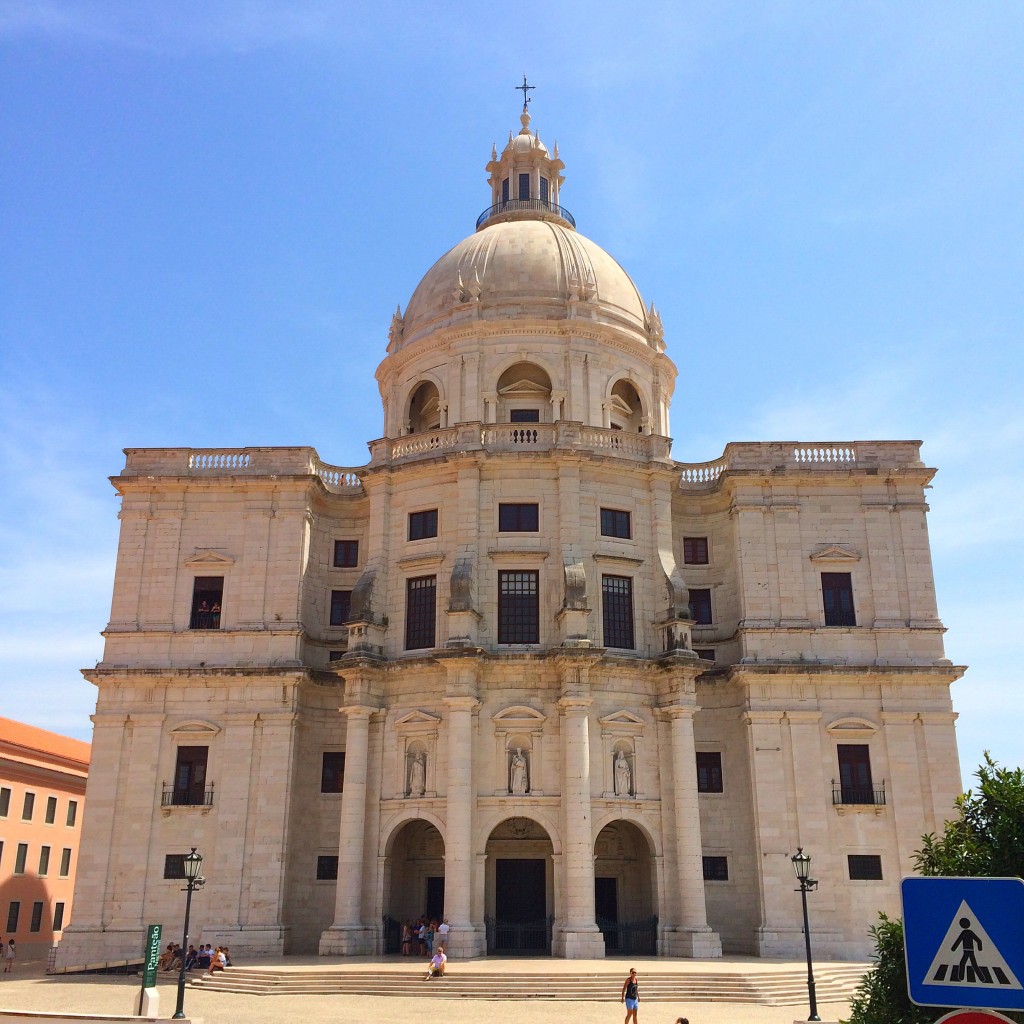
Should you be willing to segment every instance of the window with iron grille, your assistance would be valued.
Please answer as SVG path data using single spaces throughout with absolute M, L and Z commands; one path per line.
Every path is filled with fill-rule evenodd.
M 631 539 L 631 514 L 627 511 L 604 508 L 600 508 L 600 523 L 601 535 L 611 537 L 626 539 Z
M 535 644 L 539 642 L 539 600 L 538 573 L 534 571 L 499 571 L 498 617 L 498 644 Z
M 224 581 L 224 577 L 195 577 L 194 582 L 190 624 L 190 628 L 207 630 L 220 629 Z
M 530 197 L 530 173 L 520 173 L 518 176 L 518 199 L 527 201 Z
M 47 797 L 47 802 L 45 814 L 45 824 L 54 824 L 56 815 L 57 803 L 57 797 L 53 796 Z
M 206 806 L 206 782 L 209 748 L 205 746 L 181 746 L 177 748 L 174 782 L 171 793 L 171 804 L 181 806 Z
M 185 860 L 186 854 L 165 854 L 164 874 L 163 875 L 164 879 L 185 879 Z
M 684 537 L 683 541 L 684 553 L 684 563 L 692 565 L 704 565 L 709 563 L 709 554 L 708 541 L 706 537 Z
M 356 567 L 358 563 L 358 554 L 359 542 L 356 540 L 335 540 L 334 544 L 333 563 L 334 567 Z
M 406 580 L 406 619 L 405 650 L 412 650 L 434 648 L 436 640 L 436 576 L 428 576 Z
M 541 175 L 540 180 L 540 197 L 545 203 L 549 201 L 549 182 L 547 178 Z
M 848 855 L 848 871 L 850 880 L 882 880 L 883 876 L 880 855 Z
M 338 867 L 339 857 L 336 855 L 322 855 L 317 857 L 316 880 L 337 880 L 338 874 Z
M 723 789 L 722 755 L 720 751 L 701 751 L 696 753 L 697 787 L 699 793 L 722 793 Z
M 343 793 L 344 783 L 345 761 L 345 752 L 333 751 L 324 751 L 322 758 L 321 793 Z
M 410 513 L 408 519 L 408 540 L 412 541 L 434 537 L 438 536 L 438 509 L 433 509 Z
M 712 624 L 712 609 L 711 590 L 707 588 L 689 589 L 689 596 L 691 615 L 696 624 Z
M 632 586 L 631 577 L 602 575 L 602 603 L 604 647 L 631 649 L 635 647 Z
M 65 903 L 63 902 L 55 902 L 53 921 L 53 930 L 54 932 L 62 930 L 64 921 Z
M 351 590 L 332 590 L 330 602 L 330 617 L 329 621 L 331 626 L 343 626 L 350 618 Z
M 824 613 L 825 626 L 856 626 L 851 573 L 822 572 L 821 576 Z
M 502 202 L 508 202 L 510 195 L 510 183 L 508 177 L 502 180 Z
M 499 507 L 498 526 L 499 532 L 539 532 L 539 507 L 537 503 L 500 503 Z
M 840 778 L 841 799 L 843 804 L 874 804 L 875 797 L 871 770 L 869 746 L 865 744 L 838 744 L 837 748 Z
M 728 866 L 728 859 L 724 856 L 702 856 L 703 870 L 703 878 L 707 881 L 728 881 L 729 877 Z

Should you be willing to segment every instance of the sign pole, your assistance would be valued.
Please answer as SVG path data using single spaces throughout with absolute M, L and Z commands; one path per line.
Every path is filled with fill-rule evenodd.
M 147 999 L 147 990 L 153 990 L 155 996 L 157 972 L 157 967 L 160 955 L 162 924 L 150 924 L 148 929 L 144 953 L 144 960 L 142 980 L 142 987 L 140 993 L 137 1015 L 142 1017 Z M 155 997 L 151 995 L 150 1000 Z

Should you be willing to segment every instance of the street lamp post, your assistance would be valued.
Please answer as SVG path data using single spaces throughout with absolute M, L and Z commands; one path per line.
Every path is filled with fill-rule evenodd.
M 803 920 L 808 978 L 807 984 L 810 1008 L 808 1021 L 821 1021 L 817 1011 L 815 984 L 813 973 L 807 903 L 807 892 L 816 890 L 818 885 L 817 880 L 810 878 L 809 873 L 811 857 L 803 852 L 802 847 L 798 847 L 797 854 L 793 855 L 791 859 L 799 886 L 798 890 L 801 894 L 802 900 Z
M 184 868 L 186 883 L 186 901 L 182 944 L 181 945 L 181 962 L 178 981 L 176 1009 L 172 1019 L 184 1019 L 185 968 L 189 930 L 189 923 L 192 894 L 205 884 L 205 879 L 199 874 L 203 859 L 194 846 L 184 858 Z

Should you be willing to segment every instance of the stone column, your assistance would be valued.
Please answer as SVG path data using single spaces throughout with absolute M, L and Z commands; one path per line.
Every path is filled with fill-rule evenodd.
M 664 935 L 667 948 L 663 952 L 669 955 L 700 957 L 721 957 L 721 938 L 708 926 L 703 875 L 702 848 L 697 791 L 696 755 L 693 722 L 696 707 L 676 704 L 665 709 L 671 720 L 671 769 L 674 800 L 676 860 L 680 915 L 676 928 Z
M 445 702 L 448 708 L 448 730 L 445 855 L 445 915 L 450 926 L 447 954 L 462 959 L 483 955 L 486 951 L 485 931 L 472 921 L 471 904 L 474 859 L 472 842 L 473 828 L 473 771 L 474 757 L 473 714 L 479 702 L 472 696 L 448 696 Z
M 565 828 L 564 851 L 565 856 L 563 928 L 561 938 L 564 945 L 564 956 L 569 959 L 586 959 L 603 958 L 605 954 L 604 939 L 595 921 L 594 860 L 589 752 L 589 721 L 590 699 L 583 697 L 563 697 L 558 704 L 562 714 L 563 779 L 563 804 Z
M 342 795 L 337 887 L 334 922 L 321 936 L 319 947 L 320 955 L 366 955 L 374 952 L 374 931 L 363 922 L 361 913 L 365 870 L 364 858 L 367 787 L 367 769 L 370 718 L 375 708 L 365 705 L 351 705 L 341 709 L 347 720 L 344 788 Z

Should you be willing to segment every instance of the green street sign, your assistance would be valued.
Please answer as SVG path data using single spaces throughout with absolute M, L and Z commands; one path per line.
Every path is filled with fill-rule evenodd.
M 162 924 L 153 924 L 149 926 L 144 954 L 145 961 L 143 973 L 143 988 L 155 988 L 157 976 L 157 966 L 161 951 Z

